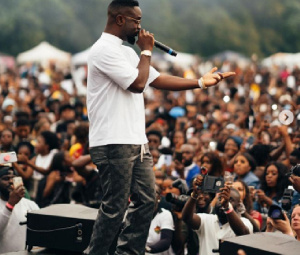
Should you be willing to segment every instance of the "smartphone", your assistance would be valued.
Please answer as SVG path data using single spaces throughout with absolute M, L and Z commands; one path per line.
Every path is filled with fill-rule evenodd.
M 15 152 L 13 150 L 12 152 L 0 153 L 0 164 L 5 164 L 10 163 L 17 162 L 17 156 Z
M 217 147 L 217 142 L 213 141 L 212 140 L 209 144 L 209 150 L 211 151 L 215 151 Z
M 166 166 L 170 166 L 172 162 L 172 155 L 164 155 L 164 163 Z
M 22 177 L 17 176 L 19 177 L 14 177 L 13 179 L 13 183 L 14 189 L 15 189 L 20 186 L 23 186 L 23 182 Z
M 182 153 L 180 152 L 176 152 L 175 155 L 175 160 L 179 160 L 177 161 L 182 162 Z

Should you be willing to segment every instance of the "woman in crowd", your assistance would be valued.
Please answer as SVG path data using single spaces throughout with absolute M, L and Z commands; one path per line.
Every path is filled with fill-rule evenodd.
M 14 137 L 14 132 L 10 129 L 5 129 L 1 132 L 0 139 L 0 152 L 9 152 L 14 151 L 13 141 Z
M 261 189 L 257 190 L 256 193 L 258 197 L 258 201 L 261 206 L 265 205 L 268 207 L 272 205 L 274 203 L 279 204 L 284 192 L 285 188 L 287 187 L 288 183 L 287 177 L 284 175 L 288 172 L 288 168 L 283 164 L 279 162 L 270 162 L 265 168 L 265 169 L 261 186 Z
M 217 153 L 213 152 L 207 152 L 202 155 L 200 159 L 200 167 L 204 167 L 207 169 L 208 173 L 208 175 L 217 177 L 224 176 L 224 167 L 222 162 L 221 159 Z
M 70 139 L 72 140 L 73 139 L 75 140 L 69 151 L 70 155 L 73 159 L 76 159 L 83 155 L 84 149 L 86 147 L 88 140 L 89 127 L 88 126 L 86 123 L 82 123 L 75 127 L 74 132 L 74 138 Z
M 233 172 L 233 166 L 235 159 L 235 157 L 239 151 L 242 143 L 243 142 L 241 138 L 237 136 L 231 136 L 227 138 L 224 145 L 224 152 L 223 156 L 226 163 L 225 171 Z
M 72 158 L 66 150 L 65 152 L 59 152 L 54 155 L 49 169 L 50 173 L 40 181 L 38 189 L 37 197 L 36 201 L 40 207 L 44 207 L 51 204 L 62 203 L 70 203 L 70 199 L 71 187 L 72 182 L 84 182 L 84 178 L 80 176 L 77 172 L 72 170 Z
M 234 172 L 236 175 L 236 180 L 241 180 L 245 182 L 248 186 L 253 186 L 257 189 L 260 185 L 260 182 L 258 178 L 253 172 L 255 170 L 256 164 L 255 160 L 254 159 L 250 154 L 246 153 L 238 154 L 235 158 L 233 168 L 234 166 Z
M 35 151 L 37 155 L 30 160 L 29 158 L 23 156 L 22 162 L 30 167 L 34 169 L 33 176 L 33 182 L 32 187 L 29 191 L 32 198 L 35 199 L 39 181 L 46 175 L 50 172 L 49 168 L 52 161 L 53 157 L 58 151 L 59 146 L 59 142 L 56 134 L 50 131 L 43 131 L 37 138 L 37 143 L 35 147 Z
M 29 165 L 24 163 L 26 161 L 31 159 L 34 153 L 34 148 L 32 144 L 28 142 L 24 141 L 25 142 L 21 142 L 17 145 L 16 150 L 18 161 L 13 163 L 12 164 L 14 168 L 22 178 L 24 183 L 24 186 L 28 189 L 30 189 L 30 180 L 33 174 L 33 170 Z
M 250 192 L 249 188 L 246 183 L 240 180 L 236 180 L 238 181 L 233 182 L 233 188 L 234 188 L 239 191 L 240 195 L 241 201 L 244 206 L 242 216 L 249 219 L 253 226 L 254 233 L 255 232 L 259 232 L 262 226 L 262 216 L 258 211 L 254 210 L 253 209 L 253 203 Z M 242 205 L 240 206 L 243 207 Z

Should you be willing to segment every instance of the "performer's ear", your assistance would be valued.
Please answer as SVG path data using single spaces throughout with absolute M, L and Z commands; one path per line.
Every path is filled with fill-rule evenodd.
M 116 24 L 120 26 L 122 26 L 124 24 L 125 20 L 125 18 L 121 15 L 120 14 L 116 16 L 115 21 L 116 19 Z

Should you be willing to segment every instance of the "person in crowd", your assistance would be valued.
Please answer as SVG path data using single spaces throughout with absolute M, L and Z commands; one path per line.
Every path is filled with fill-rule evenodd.
M 224 176 L 224 165 L 220 157 L 217 153 L 213 152 L 207 152 L 203 154 L 200 159 L 199 166 L 204 167 L 207 169 L 207 174 L 211 176 L 220 177 Z
M 16 171 L 17 171 L 18 175 L 22 177 L 25 188 L 28 190 L 30 189 L 30 179 L 32 178 L 33 174 L 33 170 L 28 164 L 24 164 L 23 162 L 24 158 L 26 160 L 24 161 L 29 160 L 33 157 L 34 153 L 34 148 L 32 144 L 28 142 L 24 141 L 26 142 L 21 142 L 17 145 L 16 150 L 18 160 L 17 162 L 13 162 L 12 165 Z
M 245 235 L 252 233 L 253 229 L 252 225 L 248 219 L 239 216 L 237 212 L 240 201 L 240 195 L 237 190 L 226 186 L 220 189 L 219 198 L 217 203 L 215 206 L 215 214 L 208 214 L 204 213 L 196 214 L 195 209 L 197 203 L 199 192 L 198 186 L 202 187 L 203 176 L 199 175 L 193 182 L 193 192 L 183 208 L 182 217 L 188 226 L 195 230 L 198 235 L 199 241 L 199 254 L 205 254 L 210 255 L 217 254 L 212 252 L 213 249 L 219 249 L 219 241 L 228 238 L 236 236 Z
M 164 181 L 166 177 L 163 171 L 159 170 L 157 170 L 154 172 L 155 176 L 155 184 L 159 186 L 162 190 L 162 186 Z
M 25 118 L 19 118 L 16 123 L 16 127 L 14 140 L 13 144 L 16 146 L 19 142 L 24 141 L 28 141 L 29 143 L 32 139 L 32 138 L 30 134 L 31 129 L 31 125 L 29 120 Z
M 239 151 L 242 143 L 243 142 L 241 138 L 237 136 L 231 136 L 227 138 L 224 145 L 224 154 L 223 156 L 226 163 L 225 171 L 233 172 L 233 166 L 235 157 Z
M 190 138 L 189 138 L 187 142 L 189 144 L 193 145 L 195 150 L 195 157 L 197 160 L 197 157 L 201 156 L 202 150 L 201 152 L 202 147 L 201 149 L 201 143 L 199 138 L 195 136 L 194 136 Z
M 180 190 L 176 187 L 173 186 L 173 184 L 174 180 L 168 177 L 164 179 L 162 184 L 161 187 L 161 196 L 165 197 L 167 193 L 172 193 L 176 195 L 180 195 L 181 194 Z
M 191 187 L 191 183 L 193 179 L 196 175 L 200 174 L 200 169 L 198 165 L 193 161 L 195 155 L 195 151 L 193 146 L 189 144 L 183 144 L 181 147 L 182 158 L 181 163 L 179 160 L 175 159 L 175 169 L 177 173 L 181 179 L 186 180 L 188 187 Z
M 153 170 L 155 171 L 160 170 L 158 171 L 162 170 L 158 167 L 158 162 L 161 155 L 160 151 L 157 149 L 153 148 L 151 149 L 150 147 L 150 152 L 152 156 L 153 160 Z
M 262 226 L 263 222 L 262 216 L 258 211 L 254 210 L 253 209 L 253 202 L 248 185 L 244 182 L 240 180 L 234 181 L 232 187 L 239 191 L 241 200 L 240 208 L 240 212 L 242 216 L 250 220 L 251 224 L 252 222 L 254 232 L 259 232 Z
M 246 153 L 238 154 L 235 158 L 233 168 L 234 166 L 234 172 L 236 175 L 236 180 L 241 180 L 245 182 L 248 186 L 254 186 L 255 188 L 256 189 L 260 187 L 260 181 L 257 176 L 253 173 L 256 167 L 256 163 L 254 159 L 250 154 Z
M 146 246 L 145 250 L 147 250 L 145 254 L 170 255 L 174 255 L 171 245 L 172 240 L 174 232 L 174 223 L 173 218 L 171 212 L 163 208 L 159 208 L 160 198 L 160 190 L 157 184 L 155 188 L 156 192 L 155 207 L 154 209 L 153 218 L 151 222 L 147 239 Z
M 268 145 L 260 144 L 256 144 L 252 146 L 248 152 L 255 160 L 257 164 L 256 169 L 255 167 L 254 173 L 260 180 L 260 182 L 263 178 L 265 167 L 271 160 L 271 158 L 270 154 L 272 150 L 272 147 Z
M 188 252 L 189 255 L 195 255 L 199 254 L 199 242 L 197 233 L 185 224 L 182 223 L 183 235 L 185 238 L 183 242 L 184 243 L 186 243 L 186 248 Z M 214 208 L 211 204 L 212 201 L 215 195 L 216 194 L 209 193 L 205 191 L 199 191 L 199 194 L 197 200 L 195 213 L 202 213 L 211 214 L 214 212 Z
M 56 134 L 50 131 L 43 131 L 37 138 L 37 143 L 35 147 L 35 151 L 36 155 L 31 159 L 30 159 L 23 155 L 20 161 L 30 167 L 34 170 L 33 175 L 32 183 L 29 192 L 31 197 L 35 200 L 39 181 L 46 175 L 49 174 L 50 170 L 49 168 L 52 161 L 54 155 L 58 152 L 59 146 L 59 142 Z
M 177 130 L 176 132 L 175 130 L 172 140 L 173 147 L 175 152 L 181 150 L 181 147 L 184 143 L 185 145 L 185 135 L 184 131 L 180 130 Z
M 37 210 L 39 209 L 38 205 L 34 202 L 24 198 L 25 193 L 25 189 L 23 185 L 20 185 L 16 187 L 13 184 L 13 179 L 16 175 L 13 169 L 7 166 L 0 166 L 0 245 L 0 254 L 5 253 L 16 252 L 20 251 L 25 250 L 26 242 L 26 225 L 21 225 L 18 223 L 26 221 L 26 216 L 28 211 Z
M 131 200 L 123 229 L 119 236 L 116 254 L 144 254 L 145 244 L 154 206 L 154 174 L 152 169 L 153 165 L 145 132 L 145 114 L 143 93 L 148 86 L 158 89 L 176 91 L 210 87 L 215 85 L 224 78 L 234 76 L 235 72 L 215 73 L 218 68 L 214 68 L 199 79 L 187 79 L 160 73 L 150 66 L 152 51 L 154 44 L 154 35 L 141 28 L 142 13 L 137 0 L 114 0 L 109 5 L 107 22 L 104 32 L 99 39 L 91 48 L 88 61 L 87 100 L 88 115 L 90 123 L 89 137 L 90 145 L 90 151 L 93 162 L 97 165 L 101 178 L 101 183 L 104 194 L 89 246 L 84 252 L 88 254 L 106 254 L 113 240 L 118 233 L 123 217 L 128 206 L 129 196 Z M 124 40 L 134 45 L 136 36 L 138 36 L 137 44 L 141 51 L 140 57 L 129 47 L 122 45 Z M 106 208 L 110 208 L 109 213 Z
M 72 194 L 72 199 L 77 203 L 83 204 L 87 206 L 95 208 L 99 208 L 101 201 L 103 196 L 101 187 L 100 182 L 101 181 L 96 166 L 92 162 L 90 154 L 85 154 L 76 159 L 72 161 L 72 165 L 78 174 L 84 178 L 84 181 L 80 182 L 77 182 L 76 188 Z
M 84 149 L 86 146 L 88 142 L 88 137 L 89 129 L 87 124 L 86 123 L 82 123 L 75 127 L 74 134 L 75 139 L 74 143 L 71 147 L 69 151 L 70 155 L 73 159 L 76 159 L 82 155 L 83 155 Z
M 35 124 L 33 130 L 33 140 L 31 140 L 31 143 L 35 146 L 37 142 L 37 137 L 42 133 L 40 132 L 46 131 L 50 131 L 51 123 L 47 118 L 42 118 L 36 123 Z
M 76 183 L 79 182 L 84 182 L 84 179 L 77 172 L 72 170 L 72 159 L 68 152 L 59 152 L 54 155 L 49 170 L 50 173 L 42 179 L 39 183 L 36 201 L 40 207 L 44 207 L 52 204 L 63 203 L 70 203 L 71 196 L 70 198 L 72 182 Z
M 10 152 L 15 150 L 14 145 L 13 147 L 14 132 L 12 130 L 8 129 L 4 129 L 1 133 L 0 138 L 0 152 Z
M 156 130 L 151 130 L 149 131 L 148 131 L 146 135 L 147 135 L 148 142 L 150 150 L 151 149 L 159 149 L 159 148 L 161 144 L 162 135 L 160 131 Z
M 74 107 L 70 104 L 67 103 L 60 106 L 59 111 L 59 118 L 56 122 L 51 125 L 51 129 L 50 129 L 52 132 L 63 133 L 67 131 L 66 121 L 73 120 L 75 120 L 75 111 Z
M 256 193 L 258 197 L 258 202 L 261 207 L 265 206 L 270 207 L 273 203 L 278 204 L 279 204 L 284 192 L 284 191 L 288 184 L 287 181 L 286 173 L 288 172 L 288 168 L 283 164 L 279 162 L 270 162 L 265 168 L 263 179 L 261 185 L 261 189 L 256 190 Z

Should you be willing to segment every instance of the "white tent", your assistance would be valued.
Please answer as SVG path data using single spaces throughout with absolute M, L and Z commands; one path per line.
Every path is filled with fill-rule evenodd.
M 299 68 L 300 66 L 300 53 L 284 53 L 278 52 L 280 53 L 276 53 L 263 60 L 262 61 L 263 66 L 271 67 L 274 66 L 285 66 L 289 68 L 293 68 L 296 64 Z
M 73 66 L 75 66 L 86 65 L 87 63 L 88 56 L 90 49 L 90 48 L 87 49 L 81 52 L 77 53 L 72 56 L 72 61 L 71 61 Z
M 182 52 L 178 52 L 177 56 L 175 57 L 170 55 L 166 53 L 164 53 L 164 58 L 168 61 L 174 65 L 178 66 L 184 69 L 188 69 L 189 68 L 193 65 L 197 63 L 198 60 L 196 55 L 191 54 Z
M 51 45 L 47 42 L 41 42 L 40 44 L 33 48 L 29 50 L 19 54 L 17 57 L 17 63 L 20 64 L 29 63 L 27 62 L 35 63 L 39 63 L 43 65 L 47 65 L 50 61 L 62 63 L 60 64 L 69 64 L 71 59 L 71 54 L 67 52 L 61 50 Z

